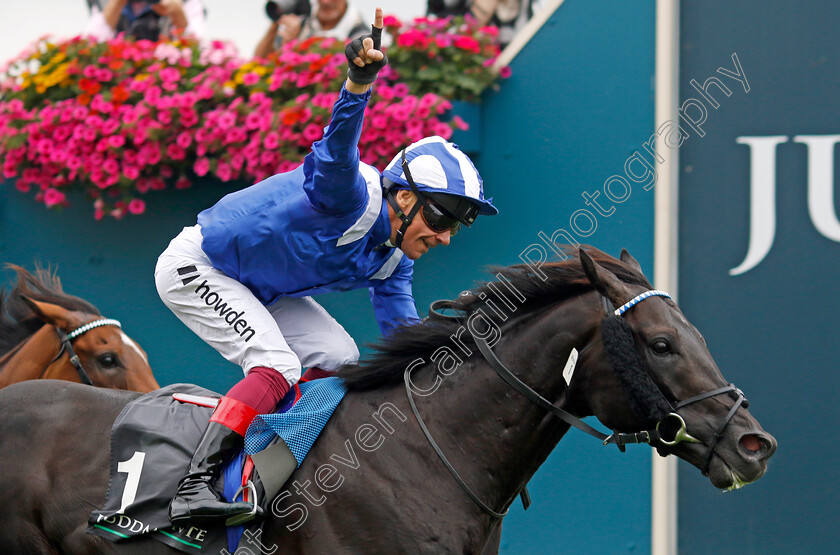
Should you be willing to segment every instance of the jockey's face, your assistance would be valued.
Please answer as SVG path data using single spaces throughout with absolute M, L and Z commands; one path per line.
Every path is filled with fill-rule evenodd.
M 416 260 L 431 249 L 439 245 L 449 245 L 452 231 L 436 232 L 429 228 L 418 210 L 411 223 L 404 233 L 403 241 L 400 248 L 409 259 Z M 395 197 L 404 214 L 410 213 L 417 200 L 413 192 L 406 190 L 398 190 Z M 393 209 L 389 204 L 389 212 L 391 216 L 391 225 L 392 229 L 391 240 L 392 245 L 396 243 L 396 234 L 402 225 L 402 221 L 393 213 Z

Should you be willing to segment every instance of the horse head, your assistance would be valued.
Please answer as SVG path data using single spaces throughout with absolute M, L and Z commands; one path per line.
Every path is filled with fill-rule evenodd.
M 586 395 L 586 412 L 594 414 L 603 424 L 618 432 L 636 432 L 656 426 L 651 443 L 661 455 L 674 454 L 699 468 L 717 488 L 735 489 L 758 479 L 766 472 L 768 458 L 776 451 L 776 440 L 764 430 L 747 409 L 748 404 L 740 390 L 725 380 L 708 349 L 702 336 L 669 297 L 654 295 L 634 305 L 621 316 L 611 312 L 614 307 L 621 307 L 649 288 L 625 283 L 581 249 L 580 261 L 591 284 L 601 296 L 609 301 L 600 328 L 600 334 L 581 357 L 581 364 L 586 370 L 586 388 L 572 382 L 572 387 Z M 620 260 L 641 275 L 640 264 L 623 249 Z
M 159 388 L 148 362 L 148 358 L 144 350 L 121 330 L 117 321 L 80 311 L 70 310 L 55 304 L 39 301 L 22 296 L 33 312 L 48 327 L 61 343 L 59 353 L 44 370 L 42 377 L 84 382 L 87 376 L 92 384 L 99 387 L 147 392 Z M 78 366 L 74 360 L 74 353 L 78 360 Z
M 79 381 L 81 374 L 71 361 L 73 355 L 63 356 L 69 345 L 78 357 L 80 366 L 90 379 L 93 385 L 100 387 L 146 392 L 159 388 L 148 362 L 148 357 L 144 350 L 125 333 L 114 320 L 104 319 L 100 316 L 67 309 L 55 304 L 39 301 L 22 296 L 35 315 L 52 328 L 63 343 L 61 354 L 46 369 L 42 377 Z M 64 339 L 78 330 L 86 330 L 68 339 Z M 106 325 L 95 325 L 101 321 Z
M 47 269 L 40 268 L 33 274 L 19 266 L 7 265 L 17 272 L 17 283 L 9 294 L 0 293 L 0 387 L 25 380 L 41 378 L 53 378 L 93 384 L 97 386 L 146 392 L 159 388 L 148 362 L 147 354 L 121 330 L 119 322 L 101 316 L 97 308 L 86 300 L 64 293 L 59 278 Z

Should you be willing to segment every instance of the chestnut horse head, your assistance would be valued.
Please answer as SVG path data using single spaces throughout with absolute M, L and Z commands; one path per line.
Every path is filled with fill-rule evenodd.
M 0 290 L 0 387 L 29 379 L 49 378 L 80 382 L 100 387 L 147 392 L 159 388 L 148 362 L 147 355 L 140 346 L 123 332 L 118 321 L 103 317 L 95 306 L 80 298 L 64 293 L 59 278 L 50 271 L 40 268 L 33 274 L 18 266 L 9 265 L 17 274 L 17 281 L 10 293 Z

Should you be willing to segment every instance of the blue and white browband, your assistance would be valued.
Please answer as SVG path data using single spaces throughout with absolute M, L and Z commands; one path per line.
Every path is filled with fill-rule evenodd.
M 635 297 L 614 311 L 615 316 L 621 316 L 628 310 L 643 300 L 653 296 L 659 296 L 671 299 L 670 295 L 666 292 L 659 290 L 649 290 Z

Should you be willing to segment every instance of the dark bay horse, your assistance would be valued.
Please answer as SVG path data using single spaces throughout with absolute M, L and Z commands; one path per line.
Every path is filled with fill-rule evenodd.
M 0 289 L 0 388 L 22 381 L 43 378 L 76 381 L 100 387 L 146 392 L 159 388 L 148 362 L 147 354 L 129 337 L 123 332 L 118 321 L 103 317 L 95 306 L 80 298 L 64 293 L 59 278 L 49 270 L 38 268 L 34 274 L 18 266 L 7 265 L 17 273 L 17 282 L 8 294 Z
M 349 391 L 303 463 L 271 503 L 259 541 L 264 553 L 487 553 L 497 551 L 502 515 L 571 425 L 585 428 L 576 417 L 594 415 L 613 432 L 605 443 L 648 441 L 663 455 L 674 454 L 699 468 L 718 489 L 735 489 L 761 478 L 777 443 L 748 412 L 743 394 L 724 379 L 699 334 L 670 299 L 651 289 L 635 261 L 623 251 L 621 261 L 592 249 L 559 263 L 499 268 L 496 280 L 464 294 L 421 324 L 406 328 L 384 341 L 375 355 L 358 366 L 341 370 Z M 84 533 L 89 512 L 102 506 L 108 484 L 110 425 L 124 405 L 137 394 L 52 382 L 28 382 L 0 392 L 0 544 L 9 553 L 163 553 L 171 549 L 148 537 L 117 545 Z M 259 552 L 258 543 L 249 543 L 250 553 Z

